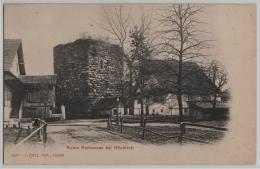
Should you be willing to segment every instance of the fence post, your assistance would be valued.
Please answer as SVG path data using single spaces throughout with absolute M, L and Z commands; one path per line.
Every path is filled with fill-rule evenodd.
M 143 132 L 142 139 L 145 140 L 145 132 L 146 122 L 146 118 L 144 118 L 143 121 Z
M 30 130 L 31 130 L 30 126 L 27 126 L 27 131 L 26 129 L 27 135 L 30 135 Z
M 43 126 L 43 128 L 39 131 L 42 131 L 42 139 L 44 145 L 45 143 L 45 126 Z
M 117 112 L 117 117 L 116 124 L 119 125 L 119 119 L 120 121 L 119 117 L 119 114 Z
M 183 134 L 187 133 L 186 132 L 185 122 L 184 124 L 183 122 Z
M 181 145 L 183 141 L 183 136 L 185 132 L 185 125 L 182 121 L 180 124 L 180 132 L 179 141 Z
M 120 129 L 120 133 L 124 132 L 123 131 L 123 117 L 120 117 L 120 126 L 121 124 Z
M 45 124 L 43 128 L 43 141 L 45 147 L 47 140 L 47 124 Z
M 111 125 L 110 116 L 108 116 L 107 127 L 108 130 L 111 130 Z

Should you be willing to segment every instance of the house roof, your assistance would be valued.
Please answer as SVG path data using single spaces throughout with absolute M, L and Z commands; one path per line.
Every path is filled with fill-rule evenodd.
M 24 76 L 19 76 L 19 80 L 20 79 L 22 83 L 27 84 L 56 84 L 56 80 L 57 76 L 55 75 L 49 75 L 33 76 L 28 76 L 22 75 Z
M 117 98 L 103 98 L 105 99 L 101 99 L 95 106 L 94 109 L 99 109 L 103 110 L 106 109 L 110 109 L 115 108 L 119 106 L 119 101 L 118 103 Z
M 194 103 L 191 103 L 198 107 L 202 108 L 203 109 L 211 109 L 213 107 L 211 103 L 207 102 L 198 102 Z M 228 108 L 228 105 L 222 102 L 217 102 L 216 104 L 216 108 Z
M 222 101 L 228 101 L 231 97 L 230 93 L 230 89 L 229 88 L 225 90 L 220 93 L 220 98 L 221 96 Z
M 178 62 L 175 60 L 152 60 L 145 64 L 145 73 L 148 79 L 147 80 L 146 91 L 149 91 L 153 93 L 156 89 L 157 93 L 160 89 L 163 92 L 173 92 L 173 93 L 177 91 L 177 82 Z M 182 87 L 183 93 L 187 94 L 204 95 L 208 94 L 211 91 L 208 89 L 212 88 L 212 86 L 210 82 L 209 84 L 209 80 L 199 65 L 193 62 L 183 62 L 183 89 Z
M 22 91 L 24 86 L 23 85 L 23 84 L 15 75 L 8 71 L 5 71 L 4 74 L 4 81 L 5 81 L 4 83 L 8 85 L 13 89 L 19 91 L 19 90 Z
M 21 39 L 4 39 L 4 49 L 3 53 L 4 57 L 4 71 L 10 71 L 13 63 L 14 57 L 15 59 L 16 53 L 18 56 L 18 60 L 19 64 L 20 74 L 25 75 L 24 58 L 23 59 L 22 43 Z

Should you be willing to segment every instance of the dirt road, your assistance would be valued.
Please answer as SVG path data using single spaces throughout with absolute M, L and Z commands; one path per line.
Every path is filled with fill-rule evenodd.
M 47 144 L 53 145 L 60 145 L 58 146 L 69 144 L 111 144 L 115 143 L 115 144 L 119 143 L 128 144 L 133 142 L 129 140 L 119 136 L 120 135 L 112 134 L 106 131 L 106 125 L 107 125 L 105 120 L 96 120 L 89 119 L 87 120 L 71 120 L 53 123 L 49 123 L 48 126 L 47 132 L 48 136 L 48 139 Z

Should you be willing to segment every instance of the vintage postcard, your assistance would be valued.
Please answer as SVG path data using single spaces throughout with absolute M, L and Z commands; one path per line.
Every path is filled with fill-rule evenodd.
M 185 3 L 161 4 L 28 4 L 4 4 L 3 73 L 3 152 L 5 165 L 41 164 L 54 165 L 218 165 L 255 165 L 256 159 L 256 4 L 189 4 Z

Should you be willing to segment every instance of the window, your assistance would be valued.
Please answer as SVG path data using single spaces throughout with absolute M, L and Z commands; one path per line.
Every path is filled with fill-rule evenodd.
M 98 55 L 97 54 L 97 49 L 95 47 L 94 49 L 90 49 L 88 52 L 88 54 L 90 57 Z
M 118 110 L 116 109 L 113 110 L 113 115 L 118 115 Z
M 103 60 L 100 60 L 100 69 L 104 69 L 104 64 Z
M 163 109 L 161 109 L 161 113 L 163 113 Z
M 5 96 L 4 101 L 4 105 L 10 107 L 11 105 L 12 94 L 11 91 L 10 92 L 8 88 L 6 88 L 4 92 L 5 94 L 4 98 Z
M 30 102 L 35 103 L 40 102 L 40 96 L 38 92 L 34 92 L 36 93 L 29 93 L 27 94 L 27 98 L 28 102 Z
M 153 102 L 157 102 L 161 103 L 161 102 L 165 101 L 164 97 L 162 96 L 154 96 L 153 98 Z
M 27 107 L 23 109 L 23 115 L 22 113 L 23 118 L 33 118 L 37 117 L 37 109 L 33 107 L 34 108 L 30 107 Z

